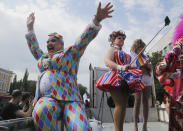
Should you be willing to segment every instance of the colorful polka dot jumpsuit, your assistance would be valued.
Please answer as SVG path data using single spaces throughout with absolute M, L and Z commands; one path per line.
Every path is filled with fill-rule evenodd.
M 60 117 L 61 112 L 63 112 L 63 117 L 66 129 L 69 131 L 86 131 L 90 130 L 89 123 L 86 114 L 84 104 L 80 101 L 82 100 L 79 91 L 77 84 L 77 75 L 79 64 L 80 59 L 89 43 L 94 39 L 101 27 L 102 26 L 96 26 L 92 23 L 93 24 L 89 24 L 85 30 L 76 41 L 74 45 L 67 48 L 59 51 L 54 55 L 50 57 L 39 48 L 39 45 L 34 32 L 29 32 L 26 36 L 27 42 L 30 50 L 36 60 L 38 60 L 38 68 L 42 74 L 40 78 L 37 83 L 36 92 L 34 103 L 35 107 L 33 111 L 32 115 L 34 119 L 36 130 L 40 131 L 44 130 L 45 131 L 49 130 L 53 131 L 57 131 L 59 128 L 58 121 Z M 50 84 L 49 89 L 44 93 L 40 93 L 40 82 L 43 75 L 48 75 L 49 86 Z M 44 65 L 44 60 L 48 61 L 47 62 L 47 66 Z

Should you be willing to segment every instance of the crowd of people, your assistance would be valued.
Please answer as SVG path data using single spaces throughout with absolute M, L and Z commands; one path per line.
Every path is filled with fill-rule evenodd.
M 11 99 L 1 112 L 1 116 L 4 120 L 30 116 L 32 115 L 34 121 L 35 129 L 40 131 L 43 130 L 50 130 L 55 131 L 59 130 L 58 120 L 62 116 L 67 130 L 89 131 L 91 130 L 86 112 L 89 107 L 88 101 L 83 102 L 77 84 L 77 75 L 80 59 L 88 45 L 97 35 L 102 26 L 101 23 L 104 19 L 113 17 L 111 15 L 113 6 L 111 3 L 107 3 L 102 9 L 100 2 L 93 19 L 73 45 L 69 47 L 65 48 L 63 38 L 63 36 L 55 32 L 48 35 L 47 48 L 48 53 L 45 53 L 40 49 L 39 44 L 34 31 L 34 25 L 35 17 L 33 12 L 27 17 L 27 28 L 28 32 L 26 35 L 27 44 L 33 56 L 38 62 L 38 67 L 41 75 L 37 83 L 36 92 L 33 102 L 32 95 L 27 93 L 23 94 L 20 90 L 14 90 Z M 104 60 L 105 64 L 110 70 L 101 76 L 96 82 L 96 87 L 102 91 L 110 93 L 115 106 L 113 114 L 115 131 L 123 131 L 123 125 L 125 117 L 126 108 L 129 96 L 129 95 L 133 94 L 135 99 L 134 106 L 134 131 L 138 131 L 138 119 L 141 101 L 143 105 L 143 125 L 142 130 L 147 131 L 147 125 L 149 106 L 148 100 L 150 96 L 152 85 L 152 75 L 153 69 L 148 57 L 144 53 L 145 42 L 141 39 L 136 39 L 132 45 L 130 55 L 123 50 L 124 42 L 126 38 L 125 32 L 121 30 L 117 30 L 112 32 L 109 36 L 109 48 L 106 52 Z M 179 91 L 176 95 L 172 95 L 172 91 L 167 86 L 167 81 L 171 79 L 164 78 L 168 72 L 175 72 L 179 68 L 179 77 L 182 76 L 182 65 L 177 62 L 178 60 L 183 58 L 182 52 L 183 40 L 183 30 L 174 40 L 174 44 L 173 48 L 157 66 L 155 70 L 156 75 L 162 84 L 166 85 L 167 92 L 170 93 L 170 99 L 173 104 L 178 101 L 183 106 L 181 78 L 174 87 L 174 91 L 179 87 Z M 178 123 L 172 116 L 170 120 Z M 176 27 L 181 29 L 183 25 Z M 178 110 L 180 114 L 183 114 L 181 110 Z M 181 126 L 178 128 L 183 130 Z M 170 108 L 170 113 L 173 112 Z M 176 128 L 171 127 L 172 130 Z
M 8 103 L 3 107 L 1 112 L 0 115 L 2 118 L 2 120 L 6 120 L 19 118 L 24 117 L 30 117 L 32 113 L 33 108 L 32 103 L 33 101 L 31 93 L 21 93 L 23 92 L 17 89 L 12 92 L 12 97 Z

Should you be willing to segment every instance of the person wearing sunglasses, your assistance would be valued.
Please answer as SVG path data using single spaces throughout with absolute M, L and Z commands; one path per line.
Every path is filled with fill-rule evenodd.
M 107 51 L 104 60 L 105 64 L 110 70 L 101 76 L 96 82 L 96 87 L 101 90 L 104 91 L 110 92 L 111 95 L 115 105 L 114 112 L 113 111 L 114 123 L 115 131 L 123 131 L 123 126 L 128 98 L 130 93 L 138 92 L 142 91 L 145 87 L 141 80 L 142 75 L 142 71 L 138 69 L 130 69 L 130 63 L 131 59 L 130 55 L 122 51 L 122 46 L 123 47 L 126 36 L 124 32 L 119 30 L 120 31 L 115 31 L 111 33 L 109 37 L 109 41 L 111 42 L 110 47 Z
M 36 130 L 45 130 L 58 131 L 58 120 L 61 114 L 62 114 L 66 129 L 70 131 L 71 130 L 86 131 L 91 130 L 87 116 L 85 111 L 85 107 L 79 92 L 79 89 L 77 85 L 77 75 L 79 64 L 80 59 L 89 43 L 95 38 L 99 31 L 101 27 L 100 22 L 105 19 L 113 16 L 109 15 L 113 12 L 112 7 L 114 6 L 110 3 L 107 3 L 105 7 L 101 9 L 101 3 L 99 3 L 95 17 L 76 41 L 73 46 L 67 47 L 69 48 L 64 48 L 64 42 L 62 36 L 55 32 L 48 35 L 47 47 L 48 53 L 44 53 L 40 48 L 33 29 L 35 17 L 33 12 L 28 16 L 27 21 L 28 34 L 26 36 L 27 42 L 31 52 L 35 58 L 38 62 L 38 67 L 40 72 L 42 73 L 37 83 L 36 93 L 34 101 L 35 106 L 32 114 Z

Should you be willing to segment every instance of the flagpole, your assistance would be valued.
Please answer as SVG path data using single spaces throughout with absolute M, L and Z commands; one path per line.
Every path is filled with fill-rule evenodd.
M 152 41 L 163 29 L 165 26 L 169 25 L 170 21 L 167 15 L 165 18 L 165 24 L 155 35 L 149 42 L 140 52 L 132 61 L 130 64 L 130 65 L 137 60 L 137 59 L 145 49 Z

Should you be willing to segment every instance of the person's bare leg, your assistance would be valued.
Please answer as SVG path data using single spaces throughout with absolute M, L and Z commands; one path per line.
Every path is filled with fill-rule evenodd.
M 169 117 L 170 113 L 170 103 L 168 97 L 166 99 L 165 108 L 168 115 Z
M 149 106 L 149 98 L 151 91 L 151 86 L 147 86 L 147 88 L 143 90 L 142 100 L 143 108 L 143 126 L 142 131 L 147 131 L 147 122 L 148 118 Z
M 138 93 L 134 93 L 134 97 L 135 99 L 133 112 L 134 118 L 134 131 L 138 131 L 138 119 L 140 110 L 141 98 L 141 93 L 140 92 Z
M 122 124 L 122 130 L 120 131 L 123 131 L 123 126 L 125 118 L 126 110 L 127 105 L 129 96 L 129 94 L 125 92 L 123 92 L 122 95 L 123 95 L 122 104 L 123 105 L 122 108 L 122 116 L 121 120 Z
M 128 95 L 125 91 L 124 93 L 121 89 L 113 89 L 115 90 L 111 90 L 110 92 L 113 100 L 115 104 L 114 112 L 113 113 L 114 121 L 115 131 L 123 131 L 123 124 L 125 115 L 127 102 L 129 94 Z

